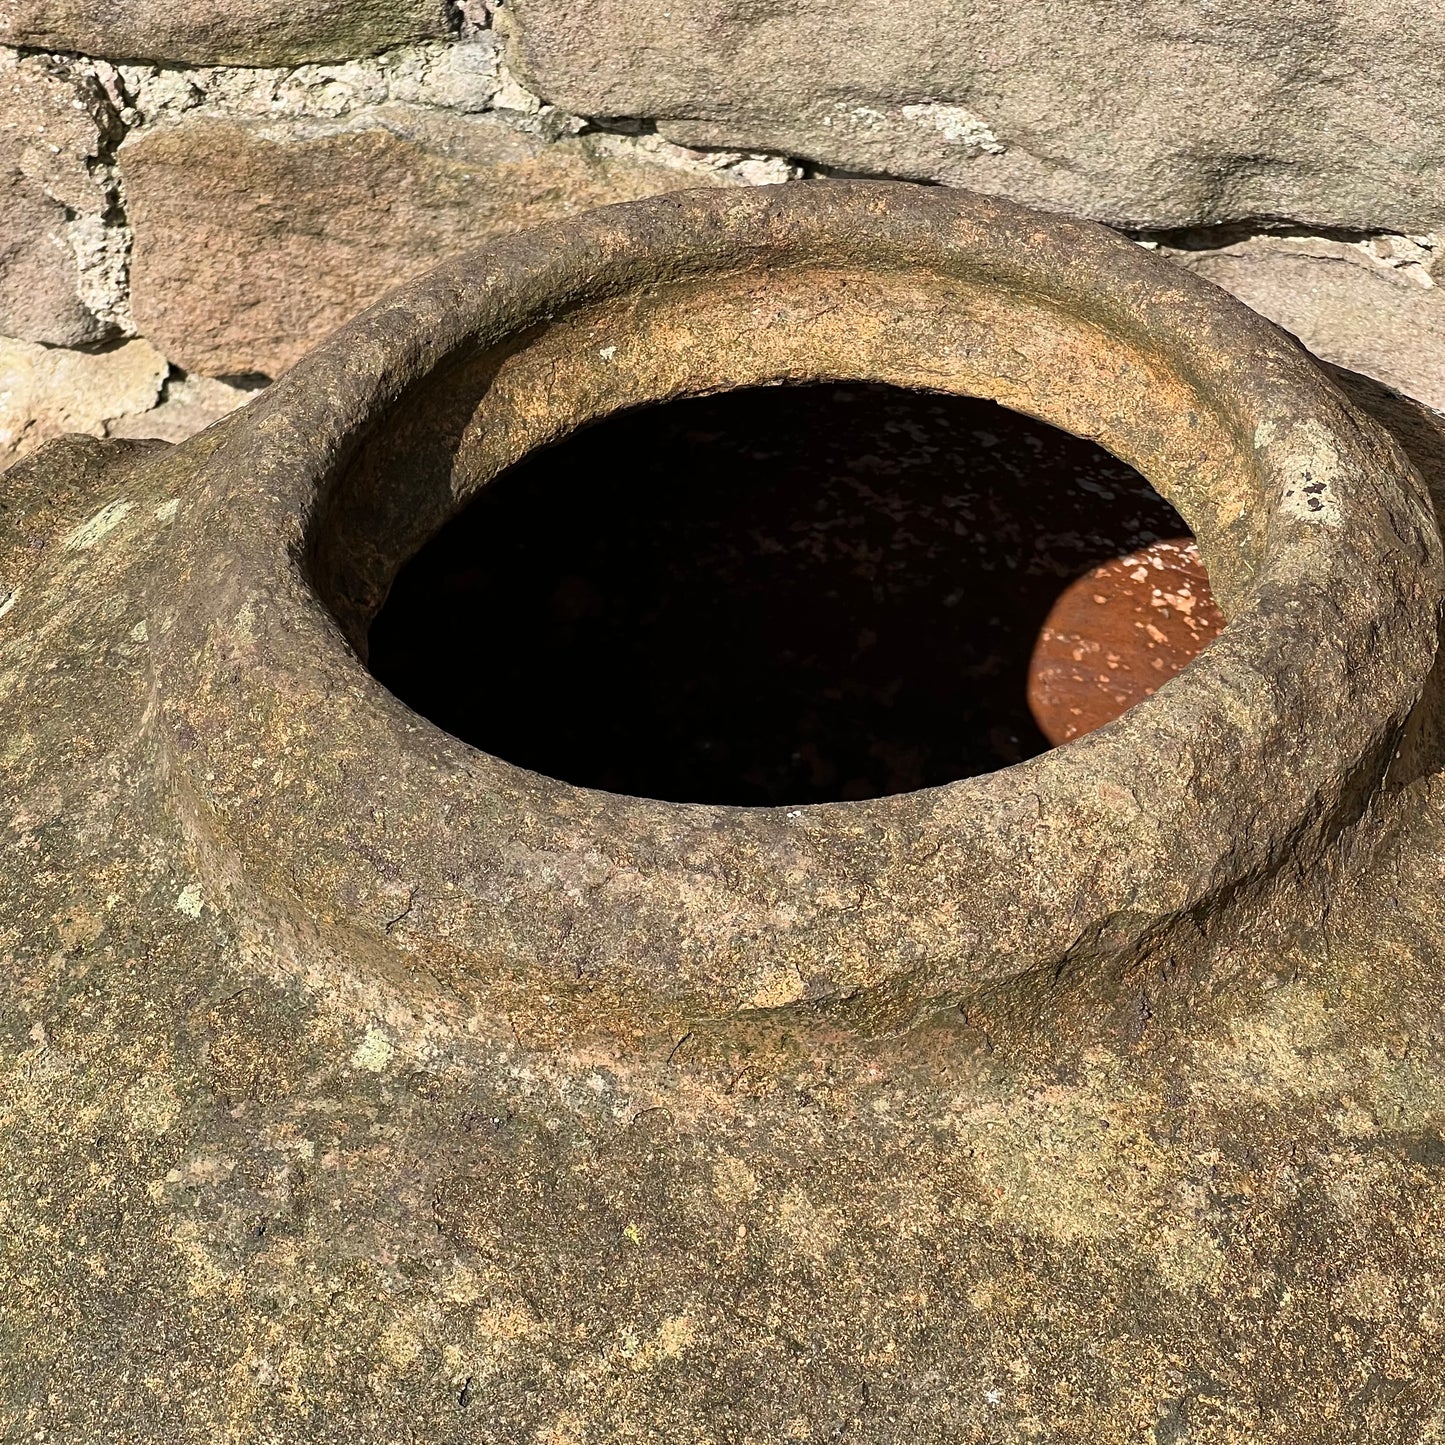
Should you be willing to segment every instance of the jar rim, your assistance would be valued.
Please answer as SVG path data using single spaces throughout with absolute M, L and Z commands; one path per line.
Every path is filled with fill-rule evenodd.
M 178 586 L 162 600 L 156 660 L 158 721 L 181 814 L 235 909 L 271 934 L 325 936 L 338 968 L 387 977 L 466 1006 L 517 994 L 548 998 L 568 1017 L 726 1016 L 887 992 L 914 1010 L 955 1000 L 1001 979 L 1165 947 L 1201 910 L 1334 840 L 1377 791 L 1433 660 L 1443 577 L 1439 538 L 1426 490 L 1391 438 L 1352 408 L 1294 341 L 1218 290 L 1106 229 L 961 191 L 872 182 L 809 182 L 685 193 L 611 207 L 505 239 L 394 291 L 277 381 L 205 458 L 178 524 Z M 1176 462 L 1205 554 L 1231 596 L 1229 627 L 1193 664 L 1155 695 L 1100 731 L 1002 771 L 910 794 L 786 809 L 668 803 L 578 789 L 484 755 L 413 714 L 368 674 L 319 556 L 349 503 L 341 479 L 411 397 L 482 367 L 482 393 L 507 389 L 488 357 L 527 351 L 517 338 L 545 332 L 566 357 L 598 315 L 636 318 L 639 382 L 579 367 L 559 380 L 577 416 L 649 387 L 688 395 L 706 362 L 679 363 L 676 315 L 732 297 L 776 297 L 784 310 L 821 276 L 851 278 L 862 315 L 936 330 L 938 357 L 968 307 L 1031 364 L 1040 306 L 1055 307 L 1072 350 L 1075 416 L 1126 436 L 1143 380 L 1121 380 L 1105 336 L 1178 382 L 1160 426 L 1192 395 L 1240 450 L 1196 483 L 1183 449 Z M 515 424 L 522 445 L 558 425 L 522 359 L 511 398 L 492 431 L 461 428 L 457 458 Z M 764 365 L 803 346 L 804 326 L 785 320 L 734 349 Z M 488 467 L 474 460 L 432 480 L 431 507 L 457 507 Z M 972 298 L 921 320 L 897 298 L 957 284 Z M 394 517 L 415 503 L 382 479 L 367 503 Z

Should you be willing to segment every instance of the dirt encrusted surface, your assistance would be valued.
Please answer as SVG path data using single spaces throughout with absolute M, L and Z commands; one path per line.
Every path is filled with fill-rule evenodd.
M 198 881 L 165 808 L 149 736 L 145 586 L 164 563 L 183 464 L 115 444 L 72 442 L 14 475 L 5 506 L 3 861 L 0 874 L 4 1089 L 0 1272 L 7 1437 L 144 1442 L 994 1440 L 1427 1441 L 1443 1420 L 1436 1363 L 1445 1326 L 1445 921 L 1441 907 L 1445 780 L 1415 784 L 1383 841 L 1326 876 L 1299 880 L 1294 917 L 1212 937 L 1205 971 L 1154 959 L 1119 980 L 1029 980 L 891 1038 L 859 1039 L 817 1020 L 702 1029 L 671 1042 L 575 1053 L 539 1046 L 496 1018 L 443 1041 L 331 998 L 250 958 Z
M 1051 968 L 955 972 L 949 998 L 920 991 L 910 1007 L 861 1007 L 866 988 L 731 1001 L 664 991 L 641 959 L 600 983 L 581 954 L 564 1011 L 554 959 L 496 955 L 402 887 L 383 921 L 307 915 L 301 878 L 284 917 L 204 831 L 200 806 L 266 798 L 277 755 L 222 746 L 249 733 L 239 710 L 264 603 L 276 637 L 311 600 L 243 597 L 230 554 L 206 553 L 192 489 L 204 458 L 251 430 L 284 461 L 286 417 L 273 397 L 178 448 L 79 439 L 54 444 L 7 475 L 0 518 L 0 1433 L 13 1440 L 298 1445 L 550 1445 L 1144 1441 L 1148 1445 L 1389 1445 L 1445 1439 L 1445 893 L 1445 778 L 1430 728 L 1417 724 L 1397 777 L 1308 851 L 1160 928 L 1127 918 Z M 195 708 L 164 713 L 165 687 L 182 688 L 179 606 L 213 581 L 235 629 L 205 656 L 214 732 L 186 750 Z M 619 906 L 537 844 L 534 868 L 556 861 L 560 947 Z M 1438 483 L 1445 475 L 1435 423 L 1379 392 L 1361 391 Z M 285 781 L 319 821 L 342 816 L 340 743 L 310 778 Z M 317 737 L 345 698 L 288 700 Z M 267 888 L 311 855 L 276 837 Z M 433 856 L 435 895 L 470 880 Z M 875 985 L 898 1002 L 916 980 L 901 971 Z M 369 855 L 335 862 L 342 883 L 374 864 Z M 476 914 L 488 927 L 505 901 L 499 885 Z M 419 767 L 395 786 L 437 786 Z

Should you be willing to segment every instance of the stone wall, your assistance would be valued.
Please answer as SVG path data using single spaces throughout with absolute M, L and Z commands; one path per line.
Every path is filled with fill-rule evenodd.
M 0 0 L 0 465 L 62 430 L 180 438 L 236 404 L 388 287 L 487 237 L 601 204 L 679 187 L 863 174 L 971 187 L 1107 221 L 1233 291 L 1327 357 L 1445 409 L 1445 33 L 1376 0 L 1112 0 L 1086 7 L 1059 0 L 772 0 L 237 0 L 207 8 L 160 0 Z

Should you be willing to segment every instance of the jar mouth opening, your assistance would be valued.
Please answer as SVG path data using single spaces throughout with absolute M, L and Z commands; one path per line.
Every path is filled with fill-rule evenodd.
M 355 956 L 423 959 L 441 989 L 536 989 L 616 1007 L 732 1013 L 888 988 L 920 1001 L 1065 962 L 1160 946 L 1203 908 L 1335 839 L 1376 790 L 1432 662 L 1441 573 L 1438 534 L 1418 477 L 1291 341 L 1223 294 L 1109 232 L 972 195 L 873 183 L 806 183 L 747 192 L 689 193 L 616 207 L 504 241 L 393 294 L 278 382 L 209 459 L 184 530 L 186 593 L 155 652 L 170 768 L 199 846 L 229 860 L 243 909 L 262 897 L 304 926 L 343 929 Z M 990 400 L 1097 444 L 1137 470 L 1176 508 L 1196 538 L 1229 626 L 1174 683 L 1099 731 L 1005 769 L 918 791 L 790 809 L 660 802 L 561 783 L 468 746 L 414 714 L 364 669 L 368 630 L 400 566 L 510 466 L 603 418 L 685 397 L 796 383 L 863 383 Z
M 1007 767 L 1110 722 L 1179 673 L 1223 626 L 1184 521 L 1134 470 L 1095 446 L 988 401 L 879 386 L 810 384 L 746 389 L 672 401 L 600 420 L 524 459 L 487 485 L 402 567 L 366 636 L 368 669 L 400 700 L 457 738 L 489 754 L 568 784 L 669 801 L 788 808 L 909 793 Z

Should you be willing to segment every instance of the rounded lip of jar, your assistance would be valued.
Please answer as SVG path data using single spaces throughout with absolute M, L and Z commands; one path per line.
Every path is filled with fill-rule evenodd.
M 889 989 L 922 1003 L 949 1000 L 1012 974 L 1141 949 L 1216 900 L 1338 833 L 1376 789 L 1431 663 L 1443 581 L 1438 534 L 1424 487 L 1390 440 L 1350 408 L 1311 359 L 1272 326 L 1221 292 L 1105 229 L 967 193 L 884 183 L 814 183 L 682 193 L 616 206 L 505 239 L 398 289 L 321 346 L 251 406 L 198 471 L 178 524 L 174 579 L 161 594 L 154 652 L 160 733 L 181 818 L 236 912 L 342 938 L 349 969 L 399 968 L 430 989 L 486 996 L 494 986 L 576 997 L 623 1012 L 722 1015 Z M 305 555 L 324 483 L 405 393 L 462 351 L 597 296 L 693 265 L 701 276 L 794 246 L 881 264 L 900 246 L 915 257 L 1034 272 L 1066 296 L 1137 320 L 1163 354 L 1202 366 L 1232 412 L 1253 425 L 1268 525 L 1265 561 L 1221 638 L 1171 683 L 1103 729 L 1007 769 L 906 795 L 783 809 L 683 804 L 604 794 L 542 777 L 480 753 L 412 713 L 367 672 L 307 579 Z M 1332 458 L 1318 518 L 1301 495 L 1299 427 Z M 1308 613 L 1328 607 L 1324 635 Z

